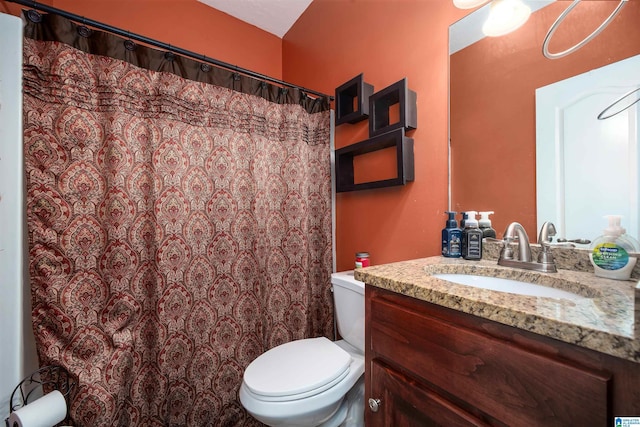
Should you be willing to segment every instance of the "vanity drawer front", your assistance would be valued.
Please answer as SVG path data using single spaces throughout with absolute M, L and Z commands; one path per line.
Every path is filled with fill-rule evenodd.
M 611 419 L 608 400 L 609 375 L 571 365 L 563 361 L 533 352 L 515 344 L 492 337 L 479 331 L 455 324 L 455 316 L 467 316 L 451 311 L 451 319 L 443 318 L 439 309 L 438 318 L 429 314 L 430 304 L 412 300 L 404 306 L 381 298 L 373 298 L 370 307 L 370 350 L 373 358 L 382 358 L 389 364 L 404 370 L 502 422 L 512 426 L 555 425 L 607 425 Z
M 469 413 L 431 390 L 425 388 L 411 379 L 384 365 L 373 362 L 371 366 L 371 375 L 373 379 L 371 395 L 380 399 L 380 408 L 377 412 L 370 411 L 366 424 L 370 427 L 387 426 L 419 426 L 423 427 L 438 426 L 477 427 L 489 427 L 489 424 Z

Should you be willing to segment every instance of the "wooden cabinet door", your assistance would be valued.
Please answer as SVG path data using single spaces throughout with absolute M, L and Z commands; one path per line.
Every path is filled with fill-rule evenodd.
M 418 307 L 401 306 L 382 298 L 373 298 L 370 303 L 370 356 L 376 361 L 395 366 L 431 389 L 440 390 L 442 394 L 458 399 L 466 409 L 511 426 L 529 426 L 562 427 L 571 425 L 590 426 L 604 426 L 611 419 L 609 390 L 612 386 L 612 373 L 602 370 L 594 370 L 566 360 L 491 335 L 463 324 L 463 316 L 452 312 L 436 312 L 434 305 L 422 304 Z
M 366 408 L 366 425 L 372 427 L 389 427 L 393 426 L 412 427 L 449 426 L 489 426 L 486 423 L 448 401 L 434 392 L 425 388 L 413 380 L 380 363 L 372 362 L 370 374 L 371 382 L 371 396 L 366 397 L 379 400 L 378 410 L 374 412 L 371 408 Z

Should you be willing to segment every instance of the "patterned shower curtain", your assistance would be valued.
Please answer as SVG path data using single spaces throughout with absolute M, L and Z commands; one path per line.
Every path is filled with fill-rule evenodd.
M 62 365 L 79 383 L 70 403 L 70 416 L 77 426 L 195 426 L 255 424 L 236 398 L 245 366 L 265 350 L 291 340 L 314 336 L 332 336 L 330 166 L 329 148 L 330 114 L 326 107 L 314 112 L 299 103 L 277 103 L 267 98 L 284 91 L 260 83 L 257 87 L 268 96 L 250 95 L 230 88 L 187 79 L 170 72 L 149 71 L 124 60 L 84 52 L 93 44 L 80 37 L 80 47 L 52 40 L 51 30 L 42 31 L 42 23 L 29 23 L 25 34 L 47 33 L 46 40 L 24 39 L 24 149 L 27 178 L 27 203 L 34 328 L 41 365 Z M 245 81 L 230 73 L 231 87 Z M 56 17 L 56 23 L 75 29 L 74 24 Z

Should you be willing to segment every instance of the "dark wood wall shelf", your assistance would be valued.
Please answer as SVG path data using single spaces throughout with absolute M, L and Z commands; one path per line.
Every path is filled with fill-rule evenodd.
M 369 136 L 371 137 L 392 131 L 401 128 L 407 130 L 417 129 L 417 111 L 416 102 L 417 98 L 416 93 L 408 88 L 406 78 L 401 80 L 375 93 L 369 97 Z M 391 114 L 391 108 L 397 104 L 399 120 L 390 124 Z
M 353 144 L 335 151 L 336 185 L 336 192 L 343 192 L 387 187 L 403 185 L 414 180 L 414 164 L 413 139 L 405 136 L 403 127 L 396 130 Z M 396 164 L 397 174 L 395 178 L 355 184 L 354 179 L 354 157 L 390 147 L 396 147 Z
M 345 123 L 356 123 L 369 118 L 369 99 L 372 94 L 374 89 L 372 85 L 365 82 L 362 73 L 335 89 L 336 108 L 336 120 L 335 124 L 338 125 Z

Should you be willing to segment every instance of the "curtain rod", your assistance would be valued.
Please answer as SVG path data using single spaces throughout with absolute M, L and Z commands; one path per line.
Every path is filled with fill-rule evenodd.
M 31 0 L 5 0 L 48 13 L 56 14 L 81 24 L 86 25 L 124 37 L 154 46 L 183 56 L 247 75 L 256 79 L 266 81 L 280 85 L 298 89 L 305 93 L 314 95 L 320 97 L 326 97 L 330 100 L 334 100 L 333 96 L 328 95 L 277 79 L 212 58 L 209 58 L 203 55 L 177 47 L 172 46 L 166 43 L 137 34 L 128 32 L 116 27 L 93 20 Z

